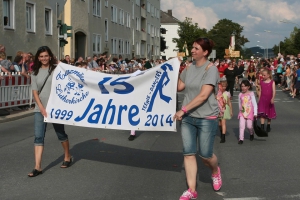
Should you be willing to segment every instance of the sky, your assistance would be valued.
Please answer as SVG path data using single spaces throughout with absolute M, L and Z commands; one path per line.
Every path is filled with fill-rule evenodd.
M 300 14 L 298 14 L 300 9 L 300 0 L 161 0 L 161 10 L 163 11 L 172 10 L 173 16 L 181 21 L 182 21 L 187 17 L 192 18 L 192 23 L 198 23 L 200 28 L 205 28 L 209 30 L 221 19 L 225 18 L 239 24 L 244 27 L 243 35 L 251 42 L 246 43 L 244 47 L 254 47 L 258 45 L 262 48 L 272 48 L 275 44 L 278 45 L 279 41 L 283 41 L 285 37 L 289 37 L 295 26 L 300 27 Z M 283 23 L 279 20 L 290 22 L 288 23 Z

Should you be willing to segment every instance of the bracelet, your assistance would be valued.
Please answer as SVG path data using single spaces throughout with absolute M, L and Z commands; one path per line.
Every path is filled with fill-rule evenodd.
M 181 110 L 186 114 L 187 112 L 187 110 L 185 106 L 182 106 Z

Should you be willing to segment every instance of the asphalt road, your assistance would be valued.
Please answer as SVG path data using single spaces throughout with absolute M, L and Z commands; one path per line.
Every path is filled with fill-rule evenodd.
M 129 131 L 95 129 L 69 126 L 65 129 L 69 135 L 71 146 L 71 152 L 75 160 L 74 164 L 68 169 L 61 169 L 60 166 L 63 160 L 63 151 L 50 124 L 47 129 L 43 159 L 43 174 L 32 179 L 26 176 L 34 168 L 33 139 L 33 115 L 20 119 L 0 124 L 0 200 L 13 199 L 37 200 L 42 199 L 66 199 L 135 200 L 176 200 L 186 188 L 180 129 L 177 133 L 169 132 L 137 132 L 137 138 L 133 141 L 128 141 Z M 292 99 L 285 93 L 278 91 L 276 98 L 276 107 L 278 118 L 272 122 L 270 137 L 266 138 L 256 138 L 251 143 L 249 135 L 246 131 L 244 145 L 238 145 L 237 92 L 233 100 L 234 118 L 228 121 L 226 143 L 220 144 L 219 133 L 215 141 L 215 153 L 218 157 L 223 179 L 223 186 L 220 192 L 214 192 L 211 185 L 210 172 L 199 160 L 199 170 L 197 178 L 199 199 L 204 200 L 219 200 L 300 199 L 300 146 L 299 99 Z M 179 93 L 180 101 L 183 96 Z

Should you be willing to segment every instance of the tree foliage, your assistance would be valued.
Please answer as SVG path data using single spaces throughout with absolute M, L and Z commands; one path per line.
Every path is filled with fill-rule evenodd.
M 179 38 L 173 38 L 172 40 L 176 45 L 176 50 L 182 52 L 185 41 L 187 42 L 188 49 L 189 51 L 192 49 L 193 41 L 200 37 L 207 37 L 213 40 L 216 46 L 212 49 L 216 49 L 216 54 L 218 58 L 224 58 L 225 53 L 225 49 L 228 49 L 230 42 L 230 38 L 233 32 L 235 35 L 236 42 L 235 49 L 237 51 L 241 51 L 241 53 L 245 52 L 243 49 L 243 45 L 250 41 L 242 35 L 243 30 L 243 26 L 242 26 L 227 19 L 223 19 L 219 20 L 217 24 L 214 25 L 212 29 L 208 31 L 204 28 L 200 28 L 197 23 L 193 23 L 191 18 L 186 17 L 184 21 L 179 23 L 179 27 L 178 32 Z
M 283 40 L 285 41 L 280 41 L 280 53 L 284 55 L 297 55 L 300 51 L 300 29 L 299 29 L 296 27 L 294 27 L 294 30 L 290 33 L 290 37 L 288 39 L 287 37 Z M 272 48 L 275 54 L 275 55 L 279 53 L 279 43 L 278 45 L 274 45 L 273 48 Z
M 208 37 L 214 41 L 215 45 L 214 49 L 216 49 L 217 57 L 219 58 L 223 58 L 225 54 L 225 49 L 228 49 L 230 42 L 231 35 L 234 34 L 235 36 L 235 51 L 240 51 L 241 53 L 245 51 L 243 51 L 243 47 L 245 43 L 249 42 L 249 40 L 243 35 L 242 34 L 243 30 L 243 26 L 239 25 L 239 24 L 227 19 L 221 19 L 213 27 L 208 33 Z
M 179 22 L 178 34 L 179 38 L 173 38 L 172 40 L 175 44 L 176 42 L 176 50 L 180 50 L 178 51 L 182 53 L 184 44 L 186 41 L 189 52 L 191 51 L 194 40 L 200 37 L 207 37 L 207 30 L 203 28 L 202 30 L 198 25 L 198 23 L 192 23 L 192 18 L 187 18 L 187 16 L 183 22 Z

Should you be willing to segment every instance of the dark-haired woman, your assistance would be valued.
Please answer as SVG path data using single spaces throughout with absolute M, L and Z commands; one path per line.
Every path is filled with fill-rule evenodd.
M 219 110 L 217 101 L 214 93 L 215 89 L 217 90 L 217 84 L 219 80 L 219 75 L 217 67 L 211 65 L 207 58 L 210 54 L 214 45 L 212 41 L 206 38 L 200 38 L 194 41 L 192 50 L 191 51 L 194 63 L 182 71 L 178 81 L 178 91 L 185 90 L 185 96 L 181 110 L 177 111 L 173 118 L 177 120 L 182 120 L 181 126 L 181 130 L 183 145 L 184 162 L 187 182 L 189 188 L 184 192 L 180 198 L 180 200 L 188 200 L 197 198 L 196 184 L 197 168 L 196 154 L 198 152 L 204 164 L 210 168 L 212 172 L 213 188 L 216 191 L 220 190 L 222 183 L 220 168 L 218 166 L 217 158 L 213 152 L 213 146 L 218 127 L 218 118 Z
M 231 62 L 230 61 L 229 66 L 225 71 L 224 74 L 226 78 L 228 84 L 226 90 L 226 91 L 230 91 L 230 99 L 232 99 L 233 95 L 233 91 L 235 83 L 235 78 L 236 76 L 234 68 L 235 67 L 233 62 Z
M 42 173 L 42 169 L 41 164 L 44 147 L 44 141 L 47 123 L 44 122 L 44 117 L 47 117 L 46 108 L 47 104 L 50 94 L 52 79 L 52 75 L 54 70 L 56 66 L 56 61 L 50 48 L 46 46 L 43 46 L 38 49 L 35 57 L 35 61 L 32 69 L 33 71 L 31 78 L 31 83 L 33 95 L 35 100 L 36 104 L 34 112 L 34 131 L 35 137 L 34 142 L 35 162 L 35 166 L 32 172 L 27 175 L 30 177 L 34 177 Z M 66 168 L 70 166 L 72 162 L 72 158 L 69 151 L 69 145 L 68 136 L 65 132 L 63 124 L 58 124 L 52 123 L 53 126 L 58 138 L 63 146 L 64 152 L 64 161 L 60 168 Z

